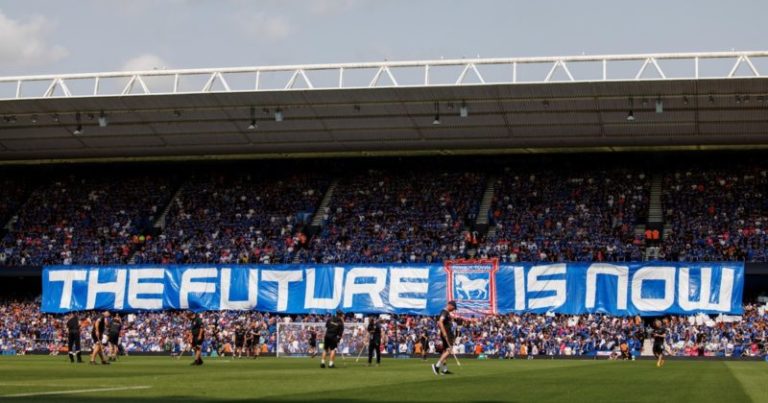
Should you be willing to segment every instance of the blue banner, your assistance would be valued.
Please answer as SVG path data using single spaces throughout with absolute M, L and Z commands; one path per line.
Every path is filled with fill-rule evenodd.
M 351 265 L 236 265 L 49 266 L 44 268 L 42 311 L 52 313 L 86 310 L 134 311 L 143 310 L 255 310 L 282 313 L 325 313 L 341 309 L 347 312 L 436 315 L 449 299 L 457 300 L 460 314 L 467 315 L 520 312 L 576 314 L 604 313 L 618 316 L 709 313 L 741 314 L 744 274 L 743 263 L 666 263 L 660 262 L 614 263 L 499 264 L 493 260 L 448 262 L 444 265 L 431 264 Z

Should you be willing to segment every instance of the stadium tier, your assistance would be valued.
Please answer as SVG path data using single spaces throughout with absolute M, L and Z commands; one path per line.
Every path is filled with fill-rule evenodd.
M 356 262 L 364 263 L 413 262 L 436 262 L 448 258 L 465 257 L 467 253 L 466 232 L 473 227 L 485 182 L 485 175 L 454 170 L 446 171 L 427 168 L 410 170 L 389 169 L 385 170 L 368 169 L 356 175 L 343 178 L 335 189 L 323 218 L 324 222 L 323 229 L 310 243 L 310 249 L 305 255 L 305 260 L 332 263 Z
M 499 257 L 502 262 L 529 261 L 732 261 L 765 262 L 768 218 L 767 169 L 760 153 L 740 155 L 739 164 L 706 167 L 701 165 L 708 157 L 669 156 L 689 162 L 650 162 L 641 153 L 617 162 L 615 158 L 595 156 L 591 166 L 582 164 L 583 157 L 550 158 L 546 164 L 531 158 L 386 159 L 376 163 L 365 160 L 306 164 L 268 163 L 217 165 L 190 174 L 184 166 L 169 165 L 108 168 L 97 174 L 86 169 L 62 168 L 49 175 L 43 167 L 9 175 L 0 193 L 0 213 L 5 217 L 0 266 L 37 266 L 59 264 L 221 263 L 352 263 L 439 262 L 447 259 Z
M 506 168 L 497 183 L 492 212 L 492 221 L 495 225 L 479 256 L 499 256 L 504 261 L 620 261 L 643 260 L 644 238 L 635 231 L 641 225 L 646 224 L 650 197 L 650 177 L 642 170 L 631 170 L 620 168 L 608 171 L 579 169 L 568 169 L 515 171 Z
M 268 175 L 263 172 L 241 173 L 232 171 L 192 176 L 184 183 L 169 207 L 163 231 L 139 247 L 132 262 L 141 263 L 290 263 L 301 248 L 306 247 L 306 237 L 303 233 L 328 187 L 328 179 L 320 175 L 301 173 L 292 174 L 284 172 L 276 175 Z

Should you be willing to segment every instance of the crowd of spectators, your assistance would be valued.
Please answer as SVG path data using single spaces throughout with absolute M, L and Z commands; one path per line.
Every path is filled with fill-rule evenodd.
M 330 263 L 346 262 L 369 263 L 413 262 L 437 262 L 446 259 L 466 256 L 467 241 L 467 228 L 475 219 L 486 181 L 483 174 L 455 171 L 449 172 L 425 168 L 414 171 L 395 172 L 372 169 L 343 179 L 335 190 L 329 207 L 325 214 L 325 224 L 321 233 L 312 240 L 310 250 L 302 257 L 307 261 Z
M 60 340 L 64 335 L 62 331 L 63 323 L 60 317 L 39 312 L 39 301 L 28 299 L 11 299 L 1 298 L 0 303 L 0 354 L 4 355 L 13 354 L 22 354 L 35 351 L 52 351 L 59 348 Z
M 95 174 L 64 175 L 35 190 L 18 213 L 17 218 L 2 240 L 0 247 L 0 265 L 21 266 L 28 265 L 129 263 L 137 246 L 146 240 L 145 236 L 159 211 L 166 205 L 173 191 L 173 177 L 169 175 L 122 174 L 114 172 L 106 176 Z
M 26 178 L 21 178 L 17 176 L 0 177 L 0 222 L 7 223 L 12 217 L 22 206 L 35 186 L 34 182 Z
M 311 219 L 330 182 L 324 177 L 313 174 L 296 174 L 274 175 L 230 174 L 211 173 L 191 178 L 172 202 L 167 216 L 165 230 L 136 254 L 136 263 L 152 262 L 169 263 L 291 263 L 300 249 L 306 246 L 306 235 L 301 230 Z
M 480 355 L 502 358 L 531 358 L 539 356 L 607 356 L 616 352 L 621 344 L 626 344 L 633 355 L 640 355 L 649 333 L 648 323 L 639 317 L 616 317 L 603 315 L 507 314 L 460 320 L 457 327 L 456 353 Z M 710 317 L 703 315 L 687 317 L 670 316 L 664 319 L 664 326 L 668 330 L 666 342 L 668 353 L 675 356 L 710 356 L 733 357 L 766 355 L 768 336 L 768 307 L 747 304 L 741 317 Z M 37 301 L 25 300 L 5 300 L 0 305 L 0 350 L 5 354 L 22 354 L 34 352 L 58 353 L 66 341 L 64 326 L 65 316 L 42 314 Z M 209 354 L 232 350 L 235 329 L 241 326 L 258 330 L 262 352 L 275 353 L 278 347 L 278 324 L 317 323 L 318 340 L 322 340 L 326 315 L 283 316 L 257 312 L 220 311 L 201 314 L 208 337 L 203 349 Z M 121 342 L 126 352 L 180 353 L 185 350 L 188 319 L 182 312 L 133 312 L 124 316 Z M 424 349 L 428 354 L 442 350 L 434 317 L 400 315 L 382 320 L 385 327 L 383 353 L 419 354 Z M 364 321 L 371 319 L 349 316 L 345 319 L 348 330 L 341 348 L 345 354 L 357 353 L 365 342 Z M 308 326 L 299 337 L 282 332 L 281 353 L 306 353 Z M 87 350 L 90 345 L 90 325 L 98 313 L 91 312 L 81 316 L 83 326 L 82 337 Z M 423 346 L 418 341 L 423 334 L 427 336 L 428 344 Z
M 663 260 L 682 261 L 735 261 L 768 262 L 768 175 L 768 168 L 764 165 L 737 165 L 723 169 L 713 168 L 701 170 L 680 170 L 664 177 L 662 201 L 666 223 L 672 228 L 665 234 L 659 258 Z
M 620 261 L 643 260 L 643 238 L 635 235 L 635 227 L 647 219 L 650 195 L 650 179 L 644 172 L 620 169 L 579 171 L 554 169 L 523 172 L 507 169 L 497 181 L 495 195 L 490 214 L 490 223 L 494 226 L 487 240 L 478 251 L 480 257 L 497 256 L 503 261 Z
M 498 257 L 503 262 L 526 261 L 627 261 L 651 258 L 674 261 L 768 261 L 768 196 L 768 168 L 749 159 L 733 166 L 685 169 L 658 167 L 649 175 L 648 169 L 627 168 L 613 162 L 596 168 L 574 168 L 567 163 L 544 166 L 453 165 L 409 162 L 383 168 L 349 163 L 353 169 L 284 167 L 270 171 L 259 167 L 217 168 L 190 174 L 178 174 L 179 168 L 161 172 L 111 170 L 103 174 L 83 170 L 35 176 L 28 182 L 16 174 L 0 181 L 0 219 L 9 224 L 0 240 L 0 266 L 35 266 L 57 264 L 224 263 L 351 263 L 438 262 L 453 258 Z M 660 178 L 663 226 L 655 227 L 652 254 L 645 254 L 649 244 L 642 231 L 649 213 L 651 176 Z M 497 178 L 489 213 L 490 231 L 475 226 L 488 177 Z M 321 212 L 323 224 L 319 229 L 308 226 L 333 181 L 337 182 L 328 206 Z

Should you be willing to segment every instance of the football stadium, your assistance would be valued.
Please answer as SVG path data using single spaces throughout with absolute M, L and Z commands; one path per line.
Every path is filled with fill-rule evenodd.
M 0 100 L 0 401 L 153 401 L 672 402 L 768 402 L 768 50 L 760 50 L 762 4 L 744 2 L 724 14 L 702 1 L 700 20 L 688 21 L 688 8 L 670 4 L 667 17 L 605 2 L 526 4 L 522 2 L 390 2 L 314 0 L 287 2 L 96 2 L 0 4 Z M 456 38 L 456 53 L 480 45 L 495 57 L 450 57 L 410 45 L 428 31 L 447 33 L 460 21 L 476 45 Z M 649 43 L 659 49 L 681 46 L 708 51 L 658 52 L 647 45 L 616 45 L 631 36 L 619 28 L 643 26 L 649 21 L 656 27 Z M 538 28 L 554 30 L 537 42 L 510 49 L 490 38 Z M 596 53 L 576 49 L 571 42 L 593 38 L 577 19 L 617 31 L 614 39 L 602 36 Z M 112 44 L 166 54 L 162 59 L 148 53 L 120 67 Z M 190 22 L 220 28 L 215 41 L 237 31 L 245 38 L 213 46 Z M 398 28 L 392 16 L 401 16 L 402 31 L 369 48 L 376 27 Z M 531 18 L 519 27 L 508 27 L 493 14 L 521 13 Z M 755 50 L 722 49 L 704 42 L 720 37 Z M 239 51 L 238 43 L 248 43 L 268 56 L 226 57 Z M 669 38 L 708 21 L 698 38 Z M 327 55 L 360 61 L 334 63 L 313 53 L 317 44 Z M 570 48 L 563 56 L 507 55 L 528 51 L 535 54 Z M 279 45 L 301 33 L 308 42 Z M 55 15 L 84 23 L 60 26 Z M 559 34 L 579 26 L 573 40 Z

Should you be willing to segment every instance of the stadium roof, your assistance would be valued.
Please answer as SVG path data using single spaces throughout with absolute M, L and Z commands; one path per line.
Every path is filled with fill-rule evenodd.
M 731 146 L 753 148 L 768 144 L 768 52 L 737 52 L 444 60 L 123 72 L 0 78 L 0 161 L 24 161 L 209 157 L 215 158 L 528 152 L 567 150 L 596 150 L 679 149 Z

